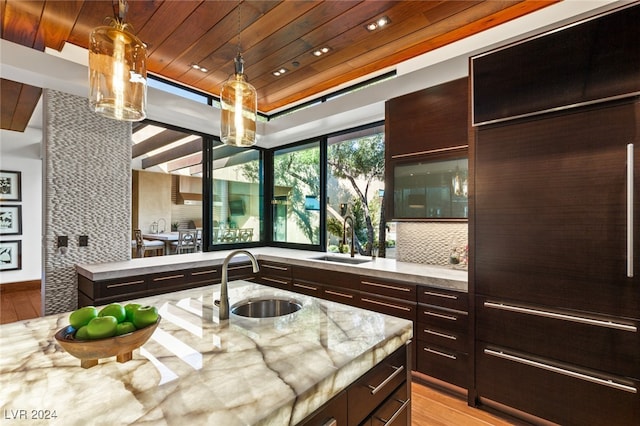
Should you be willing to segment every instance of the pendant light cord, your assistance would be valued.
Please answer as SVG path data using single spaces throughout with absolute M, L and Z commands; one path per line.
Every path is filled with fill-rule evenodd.
M 240 1 L 238 5 L 237 22 L 238 33 L 237 36 L 237 54 L 241 56 L 241 9 L 242 1 Z

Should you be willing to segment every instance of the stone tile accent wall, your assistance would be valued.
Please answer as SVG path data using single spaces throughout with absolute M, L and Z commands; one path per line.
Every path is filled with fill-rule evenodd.
M 76 96 L 52 90 L 44 90 L 44 97 L 43 187 L 44 197 L 43 260 L 44 272 L 44 315 L 74 310 L 77 306 L 77 281 L 75 267 L 76 263 L 96 263 L 127 260 L 131 258 L 131 123 L 117 121 L 101 117 L 91 111 L 86 98 Z M 57 247 L 57 236 L 68 236 L 68 248 L 64 250 Z M 88 247 L 79 247 L 79 235 L 88 235 Z
M 449 257 L 453 247 L 464 248 L 468 243 L 468 223 L 443 223 L 429 222 L 425 223 L 411 222 L 398 222 L 396 226 L 396 257 L 398 261 L 445 266 L 449 265 Z

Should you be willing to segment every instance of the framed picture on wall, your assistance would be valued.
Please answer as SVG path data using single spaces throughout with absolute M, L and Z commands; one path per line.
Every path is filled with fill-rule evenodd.
M 0 204 L 0 235 L 21 235 L 22 231 L 21 226 L 22 219 L 21 214 L 21 205 L 12 205 Z
M 21 172 L 15 171 L 8 171 L 0 170 L 0 201 L 21 201 Z
M 22 269 L 21 260 L 21 240 L 16 240 L 14 241 L 0 241 L 0 271 L 18 270 Z

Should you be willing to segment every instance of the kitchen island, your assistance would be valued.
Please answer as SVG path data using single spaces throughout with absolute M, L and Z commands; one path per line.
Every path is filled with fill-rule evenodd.
M 0 326 L 0 406 L 3 424 L 32 424 L 41 417 L 50 417 L 43 424 L 71 425 L 76 424 L 144 424 L 279 425 L 298 424 L 350 387 L 356 381 L 390 355 L 406 346 L 412 338 L 411 321 L 244 281 L 231 281 L 229 285 L 230 305 L 254 298 L 269 297 L 293 298 L 303 306 L 299 311 L 286 316 L 258 319 L 232 315 L 228 321 L 220 322 L 213 301 L 219 297 L 220 285 L 214 285 L 138 299 L 137 303 L 157 306 L 162 320 L 157 330 L 142 348 L 135 350 L 131 361 L 119 363 L 113 358 L 104 359 L 95 367 L 82 369 L 79 360 L 66 353 L 54 340 L 55 332 L 68 324 L 68 314 L 54 315 Z

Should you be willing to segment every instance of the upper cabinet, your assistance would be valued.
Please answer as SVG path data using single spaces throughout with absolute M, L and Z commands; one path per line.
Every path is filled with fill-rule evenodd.
M 468 193 L 468 102 L 469 98 L 468 78 L 462 78 L 389 100 L 386 104 L 385 131 L 386 135 L 385 170 L 385 209 L 387 221 L 403 220 L 466 220 L 468 213 L 467 201 Z
M 640 92 L 640 7 L 630 7 L 620 13 L 614 13 L 557 31 L 549 33 L 494 51 L 474 57 L 471 62 L 473 83 L 473 125 L 487 124 L 615 98 Z M 624 56 L 624 61 L 613 60 Z

